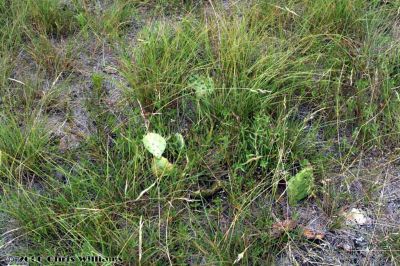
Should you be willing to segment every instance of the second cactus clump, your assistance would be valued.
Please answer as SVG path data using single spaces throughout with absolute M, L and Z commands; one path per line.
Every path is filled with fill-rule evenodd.
M 158 177 L 166 176 L 172 173 L 174 169 L 174 164 L 170 163 L 168 159 L 162 156 L 166 148 L 167 143 L 165 138 L 160 135 L 156 133 L 147 133 L 143 138 L 143 142 L 144 146 L 154 157 L 152 161 L 152 164 L 151 168 L 154 175 Z M 183 136 L 177 133 L 176 136 L 183 147 L 184 145 Z

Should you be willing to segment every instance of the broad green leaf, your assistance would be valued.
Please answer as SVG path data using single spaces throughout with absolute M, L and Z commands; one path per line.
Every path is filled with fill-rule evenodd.
M 166 146 L 166 142 L 165 138 L 160 135 L 156 133 L 149 133 L 143 137 L 143 143 L 145 147 L 149 152 L 155 156 L 155 157 L 160 158 L 165 150 Z
M 312 192 L 314 185 L 313 171 L 312 167 L 309 166 L 302 170 L 297 174 L 290 179 L 287 183 L 287 191 L 289 199 L 290 204 L 294 204 L 299 201 L 305 198 Z
M 169 162 L 167 158 L 163 157 L 159 158 L 153 158 L 152 165 L 152 171 L 155 176 L 159 177 L 166 176 L 172 173 L 173 169 L 174 169 L 174 165 Z

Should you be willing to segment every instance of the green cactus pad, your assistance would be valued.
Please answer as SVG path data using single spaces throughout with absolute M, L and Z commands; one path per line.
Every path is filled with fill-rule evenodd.
M 211 94 L 215 89 L 213 80 L 211 78 L 202 76 L 194 75 L 196 76 L 191 77 L 190 80 L 190 87 L 191 87 L 195 90 L 196 96 L 199 99 L 203 98 Z
M 160 177 L 170 175 L 174 168 L 174 165 L 169 162 L 167 158 L 163 157 L 159 158 L 153 158 L 152 165 L 152 171 L 155 176 Z
M 185 148 L 185 144 L 184 137 L 183 138 L 182 134 L 179 133 L 175 133 L 175 135 L 176 143 L 177 143 L 180 150 L 181 150 Z
M 143 137 L 143 143 L 146 149 L 157 158 L 160 158 L 165 150 L 166 146 L 166 142 L 165 138 L 160 135 L 156 133 L 149 133 Z
M 287 183 L 287 191 L 289 199 L 289 204 L 294 204 L 299 201 L 307 197 L 312 191 L 314 186 L 314 182 L 313 171 L 312 167 L 307 167 L 291 178 Z

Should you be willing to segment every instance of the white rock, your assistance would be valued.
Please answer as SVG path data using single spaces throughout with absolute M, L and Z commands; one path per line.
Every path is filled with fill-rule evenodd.
M 350 211 L 345 214 L 346 222 L 347 225 L 364 225 L 372 223 L 370 218 L 366 216 L 365 212 L 359 209 L 353 208 Z

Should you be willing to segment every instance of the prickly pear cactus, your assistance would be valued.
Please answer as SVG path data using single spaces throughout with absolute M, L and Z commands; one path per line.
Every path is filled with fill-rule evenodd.
M 160 158 L 165 150 L 166 146 L 166 142 L 165 138 L 160 135 L 156 133 L 149 133 L 144 136 L 144 137 L 142 141 L 146 149 L 157 158 Z
M 152 171 L 154 175 L 158 177 L 167 176 L 171 174 L 174 168 L 174 165 L 169 162 L 167 158 L 163 157 L 159 157 L 161 158 L 153 158 L 152 165 Z
M 189 80 L 190 84 L 190 87 L 194 89 L 196 94 L 196 97 L 199 99 L 203 98 L 209 95 L 215 90 L 214 83 L 212 79 L 208 77 L 195 75 L 196 76 L 192 76 Z
M 178 133 L 175 133 L 175 138 L 177 145 L 178 143 L 178 148 L 181 150 L 185 148 L 185 144 L 184 137 L 183 138 L 182 134 Z
M 289 199 L 289 204 L 294 204 L 299 201 L 307 197 L 312 191 L 314 187 L 314 183 L 313 170 L 311 166 L 308 166 L 302 170 L 297 174 L 290 179 L 287 183 L 287 191 Z

